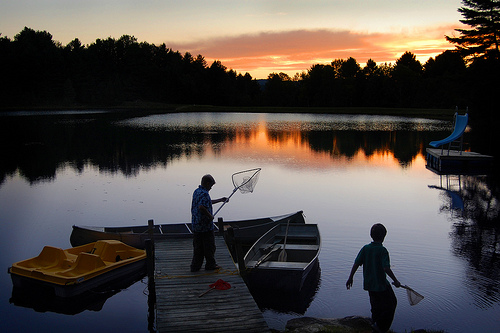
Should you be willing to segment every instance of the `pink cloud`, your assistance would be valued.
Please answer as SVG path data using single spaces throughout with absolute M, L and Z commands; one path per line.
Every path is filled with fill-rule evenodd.
M 353 56 L 359 63 L 364 63 L 370 58 L 378 63 L 393 62 L 405 51 L 414 52 L 422 62 L 454 46 L 445 41 L 444 34 L 452 34 L 456 26 L 451 26 L 430 27 L 418 30 L 394 33 L 367 33 L 346 31 L 318 30 L 299 30 L 279 32 L 265 32 L 235 36 L 215 38 L 188 43 L 166 43 L 169 48 L 183 52 L 187 51 L 194 55 L 202 54 L 209 64 L 215 60 L 219 60 L 227 67 L 243 73 L 248 72 L 255 78 L 265 78 L 271 72 L 284 72 L 292 76 L 296 73 L 308 70 L 312 65 L 320 63 L 328 63 L 335 59 L 346 59 Z
M 364 35 L 355 34 L 345 31 L 313 30 L 294 30 L 296 31 L 276 32 L 264 32 L 257 34 L 251 34 L 229 37 L 212 39 L 190 43 L 171 43 L 167 45 L 174 49 L 190 50 L 191 53 L 198 53 L 203 55 L 208 58 L 231 58 L 294 55 L 312 55 L 320 53 L 327 53 L 339 48 L 343 49 L 347 48 L 350 49 L 366 46 L 363 40 Z

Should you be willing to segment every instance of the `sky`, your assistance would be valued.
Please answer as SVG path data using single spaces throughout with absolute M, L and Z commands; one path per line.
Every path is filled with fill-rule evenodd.
M 229 69 L 243 74 L 247 72 L 257 79 L 264 79 L 271 73 L 283 72 L 291 76 L 309 70 L 313 64 L 329 64 L 332 60 L 353 57 L 363 66 L 369 58 L 378 63 L 393 63 L 406 51 L 413 52 L 422 63 L 454 46 L 445 40 L 445 35 L 457 35 L 455 29 L 463 27 L 459 21 L 462 17 L 457 9 L 462 6 L 461 0 L 118 0 L 0 0 L 0 35 L 12 39 L 25 27 L 49 32 L 55 40 L 65 45 L 77 37 L 85 45 L 93 43 L 96 39 L 119 38 L 123 35 L 135 36 L 138 41 L 158 45 L 165 43 L 168 48 L 183 53 L 188 52 L 195 56 L 202 54 L 210 65 L 214 60 L 218 60 Z

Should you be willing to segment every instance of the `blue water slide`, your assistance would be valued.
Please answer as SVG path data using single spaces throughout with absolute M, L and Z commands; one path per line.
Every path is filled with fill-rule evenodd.
M 460 139 L 464 132 L 467 126 L 468 122 L 468 114 L 462 115 L 458 115 L 458 113 L 455 113 L 455 124 L 453 132 L 449 136 L 444 139 L 436 141 L 433 141 L 429 143 L 430 146 L 436 148 Z

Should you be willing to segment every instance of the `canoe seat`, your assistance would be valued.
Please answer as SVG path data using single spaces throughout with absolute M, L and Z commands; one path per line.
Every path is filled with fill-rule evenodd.
M 303 262 L 287 262 L 271 261 L 267 261 L 262 263 L 261 263 L 259 267 L 262 268 L 267 268 L 286 269 L 284 268 L 293 269 L 305 269 L 309 263 Z
M 27 260 L 18 264 L 18 265 L 26 268 L 41 269 L 46 269 L 56 267 L 62 267 L 67 260 L 68 259 L 65 252 L 60 248 L 49 246 L 45 246 L 39 255 L 31 260 Z
M 286 244 L 285 250 L 299 250 L 314 251 L 318 251 L 320 247 L 318 246 L 320 245 L 306 244 Z M 263 253 L 265 254 L 269 253 L 269 246 L 267 246 L 259 248 L 259 253 Z M 274 251 L 278 251 L 278 249 L 283 249 L 284 245 L 282 244 L 275 244 L 273 248 Z
M 88 273 L 104 266 L 106 266 L 102 260 L 98 255 L 83 252 L 79 254 L 75 264 L 73 268 L 61 272 L 55 273 L 58 275 L 72 277 L 82 275 Z
M 318 251 L 319 249 L 319 245 L 300 244 L 286 244 L 285 250 L 303 250 Z M 283 246 L 284 245 L 280 244 L 281 246 L 279 247 L 283 248 Z

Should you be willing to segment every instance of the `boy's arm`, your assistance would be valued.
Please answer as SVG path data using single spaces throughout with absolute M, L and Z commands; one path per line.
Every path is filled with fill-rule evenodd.
M 393 280 L 393 285 L 398 288 L 402 285 L 400 283 L 397 279 L 392 271 L 390 267 L 384 267 L 384 270 L 389 277 Z
M 361 265 L 354 263 L 352 267 L 351 272 L 348 279 L 346 283 L 346 286 L 348 290 L 352 287 L 353 283 L 353 279 L 354 275 L 359 267 Z

